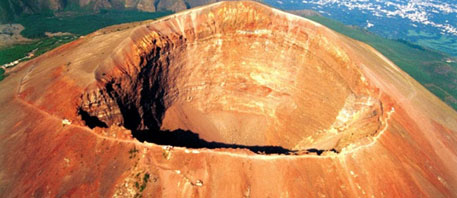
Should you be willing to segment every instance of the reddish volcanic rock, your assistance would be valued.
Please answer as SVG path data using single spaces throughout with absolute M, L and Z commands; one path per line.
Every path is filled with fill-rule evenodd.
M 223 2 L 183 12 L 158 20 L 106 28 L 57 49 L 17 67 L 0 85 L 3 91 L 0 96 L 3 130 L 0 134 L 0 197 L 139 197 L 315 197 L 409 197 L 418 196 L 457 197 L 457 114 L 371 47 L 338 34 L 314 22 L 252 2 Z

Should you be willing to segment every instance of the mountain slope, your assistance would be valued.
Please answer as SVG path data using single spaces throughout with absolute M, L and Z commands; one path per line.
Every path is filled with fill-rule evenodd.
M 236 197 L 457 197 L 457 113 L 369 45 L 346 37 L 312 21 L 253 2 L 222 2 L 182 12 L 156 21 L 108 27 L 67 44 L 14 68 L 9 77 L 0 83 L 0 117 L 0 189 L 0 197 Z
M 362 29 L 355 27 L 347 26 L 339 22 L 323 17 L 317 15 L 307 16 L 301 15 L 319 23 L 320 23 L 340 33 L 352 38 L 369 44 L 391 60 L 403 70 L 405 71 L 424 86 L 452 107 L 457 110 L 457 59 L 451 56 L 429 49 L 400 40 L 394 40 L 386 39 Z

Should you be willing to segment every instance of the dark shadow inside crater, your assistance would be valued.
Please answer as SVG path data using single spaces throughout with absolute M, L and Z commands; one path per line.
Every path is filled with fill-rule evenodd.
M 194 132 L 187 130 L 182 130 L 178 129 L 173 131 L 165 130 L 151 131 L 153 130 L 132 130 L 132 136 L 141 142 L 147 142 L 154 143 L 160 145 L 183 147 L 197 149 L 205 148 L 210 149 L 247 149 L 255 153 L 260 154 L 283 154 L 287 155 L 308 154 L 313 154 L 320 155 L 326 151 L 338 153 L 335 149 L 327 150 L 312 148 L 307 149 L 304 151 L 292 150 L 284 148 L 280 146 L 251 146 L 236 144 L 230 144 L 219 142 L 210 142 L 200 138 L 198 134 Z
M 81 118 L 88 127 L 92 129 L 96 127 L 105 128 L 109 127 L 107 125 L 107 124 L 100 120 L 97 116 L 93 116 L 91 115 L 87 112 L 81 108 L 79 108 L 77 112 L 81 117 Z
M 218 142 L 210 142 L 200 138 L 198 134 L 191 131 L 186 130 L 162 131 L 140 130 L 133 130 L 132 135 L 138 140 L 142 142 L 149 142 L 161 145 L 166 145 L 198 149 L 201 148 L 215 149 L 219 148 L 242 149 L 247 149 L 253 152 L 261 154 L 291 154 L 297 152 L 278 146 L 250 146 L 234 144 L 229 144 Z M 319 154 L 321 153 L 315 152 Z

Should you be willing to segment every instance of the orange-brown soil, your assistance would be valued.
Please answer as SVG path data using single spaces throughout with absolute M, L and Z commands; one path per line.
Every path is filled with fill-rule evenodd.
M 107 28 L 70 43 L 15 68 L 1 84 L 0 135 L 0 197 L 8 197 L 235 197 L 457 197 L 457 114 L 387 59 L 366 44 L 350 39 L 306 19 L 279 11 L 255 2 L 223 2 L 182 12 L 159 20 Z

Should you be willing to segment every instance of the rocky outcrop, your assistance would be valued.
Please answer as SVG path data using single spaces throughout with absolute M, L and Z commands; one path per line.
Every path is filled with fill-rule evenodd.
M 136 6 L 136 10 L 137 9 L 141 11 L 149 12 L 153 12 L 157 10 L 154 3 L 155 3 L 155 2 L 148 0 L 140 0 Z
M 176 12 L 190 8 L 187 2 L 183 0 L 178 0 L 176 1 L 159 1 L 157 4 L 157 10 L 170 10 Z
M 30 41 L 30 39 L 25 38 L 19 33 L 25 28 L 21 25 L 19 24 L 3 24 L 5 25 L 0 25 L 0 39 L 2 42 L 0 43 L 0 47 L 2 47 L 16 43 L 27 41 Z
M 0 197 L 82 197 L 283 197 L 456 197 L 457 179 L 457 113 L 371 47 L 336 33 L 317 23 L 252 2 L 223 2 L 182 12 L 154 21 L 109 27 L 65 45 L 14 68 L 0 85 L 1 118 L 0 147 Z

